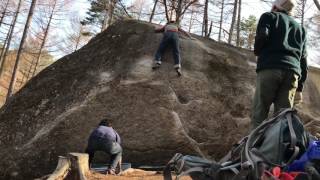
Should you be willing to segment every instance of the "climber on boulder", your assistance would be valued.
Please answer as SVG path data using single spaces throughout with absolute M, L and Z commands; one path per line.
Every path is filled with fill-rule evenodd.
M 88 145 L 85 151 L 85 152 L 89 154 L 89 166 L 91 166 L 95 151 L 102 151 L 110 155 L 111 156 L 110 161 L 110 166 L 108 170 L 109 175 L 110 174 L 116 174 L 116 170 L 117 166 L 121 169 L 122 152 L 121 141 L 119 134 L 111 127 L 111 124 L 109 120 L 105 119 L 102 119 L 97 128 L 93 130 L 93 131 L 90 135 L 88 142 Z
M 164 32 L 164 35 L 161 42 L 159 47 L 155 55 L 155 60 L 152 68 L 155 69 L 159 68 L 161 64 L 161 59 L 165 50 L 167 46 L 172 45 L 172 49 L 174 60 L 174 67 L 179 77 L 180 75 L 181 77 L 181 61 L 179 45 L 179 37 L 178 32 L 181 32 L 190 38 L 193 39 L 190 34 L 180 28 L 178 24 L 174 21 L 169 21 L 166 25 L 159 29 L 155 29 L 155 33 Z
M 273 4 L 272 10 L 263 14 L 260 18 L 257 29 L 254 47 L 254 53 L 258 57 L 256 73 L 257 72 L 256 90 L 253 102 L 253 107 L 251 121 L 251 127 L 252 129 L 258 126 L 261 122 L 267 118 L 271 104 L 274 103 L 274 113 L 277 113 L 280 109 L 293 107 L 295 99 L 301 102 L 303 85 L 307 77 L 307 64 L 306 41 L 306 31 L 300 24 L 296 22 L 292 16 L 293 11 L 296 3 L 295 0 L 276 0 Z

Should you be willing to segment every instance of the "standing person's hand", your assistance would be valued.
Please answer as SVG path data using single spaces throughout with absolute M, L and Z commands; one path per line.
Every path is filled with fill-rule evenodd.
M 302 92 L 297 91 L 294 98 L 294 105 L 297 105 L 303 102 L 303 99 Z

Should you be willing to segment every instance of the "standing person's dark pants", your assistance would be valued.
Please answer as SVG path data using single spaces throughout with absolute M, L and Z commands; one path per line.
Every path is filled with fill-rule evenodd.
M 89 139 L 88 146 L 86 149 L 86 153 L 90 154 L 89 155 L 89 162 L 90 166 L 93 159 L 95 151 L 102 151 L 106 153 L 111 155 L 110 162 L 110 169 L 116 169 L 117 165 L 121 162 L 122 154 L 122 149 L 119 143 L 115 142 L 109 142 L 106 140 L 102 138 L 98 137 L 90 137 Z
M 159 62 L 161 62 L 161 59 L 164 52 L 168 45 L 172 44 L 172 51 L 174 59 L 175 67 L 180 67 L 180 58 L 179 41 L 179 36 L 177 32 L 165 32 L 163 38 L 157 51 L 155 56 L 155 60 Z

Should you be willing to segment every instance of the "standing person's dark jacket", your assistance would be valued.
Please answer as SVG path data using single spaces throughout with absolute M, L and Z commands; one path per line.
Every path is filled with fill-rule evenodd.
M 306 79 L 307 75 L 307 63 L 306 40 L 306 33 L 305 29 L 296 22 L 292 17 L 287 15 L 286 12 L 267 12 L 262 15 L 259 21 L 257 28 L 257 33 L 255 43 L 254 52 L 258 57 L 257 68 L 257 72 L 264 69 L 280 69 L 291 70 L 295 72 L 300 77 L 298 86 L 297 91 L 301 92 L 303 88 L 303 84 Z

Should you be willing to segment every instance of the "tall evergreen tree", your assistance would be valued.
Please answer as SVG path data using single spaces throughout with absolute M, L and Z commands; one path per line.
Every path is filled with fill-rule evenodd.
M 91 5 L 89 10 L 87 12 L 87 17 L 82 21 L 86 26 L 87 24 L 99 26 L 103 30 L 105 25 L 107 21 L 107 13 L 108 1 L 110 0 L 89 0 Z
M 120 0 L 89 0 L 91 4 L 90 8 L 87 12 L 87 16 L 81 23 L 84 25 L 94 25 L 100 27 L 101 31 L 102 31 L 107 28 L 110 24 L 112 24 L 114 20 L 118 19 L 122 19 L 124 17 L 129 16 L 128 12 L 126 11 L 126 7 L 124 6 Z
M 257 18 L 253 15 L 251 15 L 247 18 L 243 19 L 242 20 L 240 23 L 241 36 L 239 38 L 239 45 L 241 45 L 243 47 L 250 49 L 252 49 L 254 44 L 254 39 L 256 35 Z

